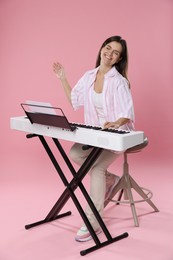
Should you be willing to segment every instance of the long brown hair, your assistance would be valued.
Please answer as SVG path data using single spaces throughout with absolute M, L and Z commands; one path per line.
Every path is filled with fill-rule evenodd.
M 114 64 L 115 67 L 121 75 L 125 77 L 128 81 L 127 75 L 128 63 L 128 51 L 126 41 L 120 36 L 112 36 L 105 40 L 100 49 L 97 58 L 96 62 L 96 66 L 97 68 L 100 64 L 101 58 L 100 56 L 102 48 L 106 46 L 108 44 L 113 41 L 115 41 L 121 44 L 122 48 L 121 58 L 119 62 Z

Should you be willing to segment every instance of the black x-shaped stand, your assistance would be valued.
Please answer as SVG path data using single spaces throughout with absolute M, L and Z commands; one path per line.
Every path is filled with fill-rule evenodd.
M 53 141 L 59 151 L 71 173 L 73 176 L 73 178 L 69 183 L 49 146 L 45 139 L 42 135 L 28 134 L 26 138 L 38 137 L 40 140 L 49 157 L 52 162 L 62 181 L 66 188 L 46 217 L 42 220 L 25 226 L 26 229 L 29 229 L 35 226 L 55 220 L 71 214 L 70 211 L 62 214 L 58 214 L 70 198 L 72 199 L 76 207 L 92 237 L 95 243 L 95 246 L 89 248 L 81 251 L 80 254 L 83 256 L 89 253 L 112 243 L 122 239 L 128 237 L 128 233 L 126 232 L 120 235 L 113 238 L 109 232 L 102 219 L 96 208 L 82 183 L 83 179 L 90 169 L 96 160 L 100 155 L 103 149 L 101 148 L 94 147 L 78 171 L 76 172 L 74 168 L 61 145 L 58 139 L 52 138 Z M 78 186 L 89 205 L 93 212 L 93 213 L 106 237 L 106 241 L 101 243 L 98 237 L 88 219 L 76 196 L 74 192 Z

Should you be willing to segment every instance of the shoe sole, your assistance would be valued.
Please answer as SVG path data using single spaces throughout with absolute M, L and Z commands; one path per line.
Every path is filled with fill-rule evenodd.
M 89 233 L 89 236 L 84 238 L 81 238 L 76 236 L 75 239 L 77 242 L 84 242 L 88 241 L 92 239 L 92 237 Z M 103 231 L 99 230 L 94 232 L 97 234 L 97 235 L 101 233 Z

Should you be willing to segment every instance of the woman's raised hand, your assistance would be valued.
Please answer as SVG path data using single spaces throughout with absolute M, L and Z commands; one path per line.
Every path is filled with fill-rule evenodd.
M 53 62 L 53 70 L 58 78 L 60 79 L 64 79 L 65 77 L 65 71 L 63 67 L 59 62 L 55 62 L 54 64 Z

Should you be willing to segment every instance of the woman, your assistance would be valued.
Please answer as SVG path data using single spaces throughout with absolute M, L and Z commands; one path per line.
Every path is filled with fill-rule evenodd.
M 134 114 L 133 103 L 131 95 L 129 83 L 127 77 L 128 55 L 126 41 L 119 36 L 112 36 L 103 43 L 99 51 L 96 63 L 96 68 L 85 73 L 83 77 L 77 83 L 74 88 L 71 88 L 67 80 L 63 66 L 58 62 L 53 64 L 54 71 L 61 82 L 67 97 L 74 109 L 77 109 L 82 106 L 84 107 L 84 112 L 85 124 L 93 126 L 100 126 L 104 128 L 117 128 L 129 130 L 134 130 L 133 121 L 134 123 Z M 96 161 L 90 171 L 90 195 L 97 209 L 101 216 L 103 216 L 104 200 L 108 199 L 119 178 L 119 177 L 107 172 L 108 167 L 117 159 L 120 154 L 120 152 L 113 151 L 104 149 L 100 156 Z M 70 155 L 74 162 L 81 165 L 90 152 L 90 150 L 83 150 L 81 144 L 76 143 L 71 147 Z M 78 241 L 86 241 L 92 238 L 84 223 L 77 233 L 75 239 Z M 86 214 L 96 233 L 100 233 L 102 231 L 89 206 L 86 209 Z

